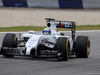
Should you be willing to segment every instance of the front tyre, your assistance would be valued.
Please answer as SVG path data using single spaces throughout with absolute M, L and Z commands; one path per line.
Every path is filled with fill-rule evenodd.
M 17 44 L 18 40 L 16 35 L 11 33 L 7 33 L 4 37 L 2 45 L 2 47 L 10 47 L 17 48 Z
M 60 60 L 67 61 L 69 58 L 69 39 L 68 39 L 65 37 L 60 37 L 59 39 L 58 37 L 57 43 L 57 47 L 58 53 L 57 57 L 58 55 L 57 59 Z
M 7 47 L 8 49 L 11 48 L 17 48 L 17 46 L 18 40 L 16 35 L 11 33 L 7 33 L 4 38 L 3 40 L 2 47 L 3 49 L 3 47 Z M 9 54 L 9 51 L 8 53 L 9 50 L 6 50 L 6 51 L 2 49 L 1 52 L 5 57 L 13 57 L 15 55 Z
M 86 36 L 78 36 L 76 40 L 76 50 L 75 48 L 76 53 L 76 57 L 88 58 L 88 57 L 90 53 L 90 38 Z

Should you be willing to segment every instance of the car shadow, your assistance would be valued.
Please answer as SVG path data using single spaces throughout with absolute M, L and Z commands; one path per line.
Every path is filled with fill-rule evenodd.
M 19 60 L 23 60 L 36 61 L 40 61 L 53 62 L 66 62 L 64 61 L 60 61 L 56 59 L 58 58 L 45 57 L 34 57 L 24 56 L 20 56 L 8 57 L 0 56 L 0 58 L 7 59 Z M 76 59 L 76 57 L 75 56 L 71 56 L 70 58 L 69 56 L 69 60 Z

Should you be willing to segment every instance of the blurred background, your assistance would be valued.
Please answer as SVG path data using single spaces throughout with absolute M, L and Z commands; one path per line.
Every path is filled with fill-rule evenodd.
M 45 18 L 54 18 L 58 20 L 71 21 L 75 21 L 77 25 L 96 25 L 100 24 L 100 0 L 0 0 L 0 27 L 4 27 L 17 26 L 45 26 Z

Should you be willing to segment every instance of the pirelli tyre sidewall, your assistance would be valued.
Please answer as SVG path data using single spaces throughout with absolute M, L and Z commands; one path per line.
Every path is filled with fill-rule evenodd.
M 76 47 L 75 51 L 76 53 L 76 57 L 88 58 L 88 57 L 90 53 L 90 38 L 86 36 L 78 36 L 76 40 Z
M 16 48 L 17 46 L 17 44 L 18 40 L 16 35 L 11 33 L 7 33 L 4 37 L 2 45 L 2 47 L 12 47 Z
M 17 48 L 17 44 L 18 40 L 16 35 L 11 33 L 7 33 L 4 37 L 2 45 L 2 49 L 3 47 L 12 48 Z M 4 56 L 7 57 L 13 57 L 15 55 L 11 55 L 7 54 L 7 49 L 6 52 L 3 50 L 1 51 Z
M 68 39 L 65 37 L 59 37 L 57 41 L 57 45 L 58 55 L 57 59 L 60 60 L 67 61 L 69 58 L 69 39 Z M 60 55 L 59 56 L 59 54 L 60 54 Z

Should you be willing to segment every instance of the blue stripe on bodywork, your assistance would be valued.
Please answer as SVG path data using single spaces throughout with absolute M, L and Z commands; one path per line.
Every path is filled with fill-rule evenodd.
M 67 8 L 76 9 L 80 9 L 81 8 L 82 10 L 83 6 L 82 0 L 59 0 L 59 8 Z
M 27 0 L 2 0 L 4 6 L 7 7 L 28 7 L 27 4 Z

